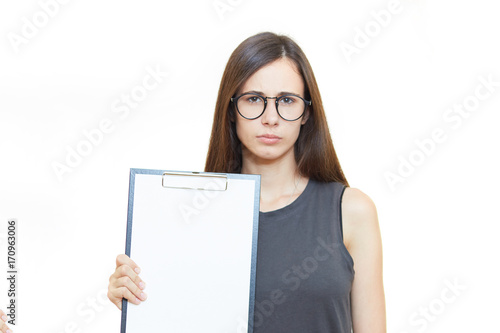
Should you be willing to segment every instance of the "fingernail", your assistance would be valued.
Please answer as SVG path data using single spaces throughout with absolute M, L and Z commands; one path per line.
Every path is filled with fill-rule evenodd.
M 139 283 L 139 287 L 142 289 L 146 288 L 145 287 L 145 285 L 142 281 Z
M 140 295 L 142 300 L 145 300 L 147 297 L 145 293 L 141 293 L 141 295 Z
M 140 272 L 140 267 L 139 269 L 138 267 L 134 269 L 137 274 L 141 273 Z
M 2 319 L 4 322 L 7 321 L 7 317 L 8 316 L 4 315 L 3 314 Z
M 6 333 L 12 333 L 12 331 L 11 330 L 7 330 Z

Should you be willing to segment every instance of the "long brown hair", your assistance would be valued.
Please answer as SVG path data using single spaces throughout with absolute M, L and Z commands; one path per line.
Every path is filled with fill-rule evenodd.
M 266 65 L 282 58 L 286 58 L 295 64 L 304 81 L 305 87 L 305 98 L 312 101 L 312 105 L 308 107 L 309 113 L 309 119 L 301 128 L 299 136 L 295 144 L 295 157 L 298 168 L 301 174 L 310 178 L 323 182 L 337 181 L 349 187 L 349 185 L 343 173 L 334 148 L 327 123 L 319 90 L 311 67 L 305 55 L 299 46 L 288 36 L 267 32 L 262 32 L 246 39 L 234 50 L 229 59 L 223 74 L 218 93 L 212 129 L 205 167 L 205 172 L 241 173 L 242 162 L 241 143 L 237 137 L 234 119 L 235 115 L 232 104 L 230 100 L 251 75 Z

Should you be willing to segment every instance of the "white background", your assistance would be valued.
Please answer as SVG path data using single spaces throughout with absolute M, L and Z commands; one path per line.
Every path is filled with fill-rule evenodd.
M 498 7 L 494 1 L 402 0 L 386 26 L 381 27 L 372 14 L 390 8 L 389 1 L 336 1 L 327 5 L 322 1 L 218 1 L 230 7 L 218 13 L 212 1 L 70 1 L 53 8 L 51 17 L 44 14 L 41 6 L 50 0 L 2 2 L 0 9 L 0 261 L 3 273 L 6 265 L 6 221 L 17 217 L 19 224 L 18 324 L 13 332 L 118 332 L 121 313 L 105 298 L 108 279 L 114 268 L 116 254 L 124 252 L 129 168 L 141 168 L 203 171 L 218 87 L 226 61 L 236 46 L 247 37 L 262 31 L 285 33 L 296 40 L 309 58 L 318 81 L 336 151 L 350 185 L 368 194 L 377 206 L 384 247 L 384 274 L 389 332 L 480 332 L 497 327 L 498 291 L 498 194 L 500 164 L 498 160 L 500 92 L 498 84 L 456 128 L 442 118 L 450 108 L 473 98 L 481 76 L 500 82 L 500 57 Z M 96 129 L 104 118 L 114 125 L 77 164 L 59 178 L 53 168 L 54 163 L 66 164 L 68 149 L 75 149 L 86 140 L 84 132 Z M 127 116 L 112 111 L 120 97 L 138 90 L 149 68 L 169 73 Z M 414 170 L 391 188 L 385 176 L 388 172 L 397 174 L 401 159 L 422 156 Z M 441 128 L 447 137 L 425 155 L 415 142 L 430 139 L 435 128 Z M 0 308 L 7 305 L 7 280 L 0 278 Z M 355 46 L 361 46 L 349 57 L 342 52 L 342 42 Z M 367 28 L 372 36 L 362 45 L 359 31 Z M 40 27 L 29 35 L 27 25 L 35 20 Z M 450 291 L 446 281 L 460 285 L 462 289 Z M 428 319 L 417 313 L 430 306 Z M 13 35 L 25 40 L 16 46 Z

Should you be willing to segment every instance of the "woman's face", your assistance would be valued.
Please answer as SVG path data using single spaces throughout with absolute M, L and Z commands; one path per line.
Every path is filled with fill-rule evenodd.
M 255 162 L 262 163 L 268 163 L 280 159 L 294 158 L 294 146 L 300 131 L 301 125 L 305 124 L 309 115 L 307 111 L 302 118 L 294 121 L 287 121 L 280 117 L 276 109 L 275 99 L 269 99 L 265 111 L 259 118 L 251 120 L 245 119 L 236 111 L 236 129 L 237 135 L 242 144 L 242 151 L 243 159 L 251 159 Z M 304 83 L 294 64 L 286 58 L 282 58 L 267 65 L 256 72 L 249 78 L 237 93 L 237 96 L 249 92 L 255 92 L 265 97 L 276 97 L 291 93 L 304 98 Z

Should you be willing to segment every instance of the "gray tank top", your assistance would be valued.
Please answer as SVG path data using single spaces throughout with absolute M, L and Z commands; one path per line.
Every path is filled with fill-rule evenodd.
M 350 294 L 354 275 L 353 260 L 343 243 L 341 212 L 341 199 L 346 186 L 338 182 L 324 183 L 310 179 L 302 194 L 291 204 L 275 211 L 260 213 L 258 238 L 254 318 L 254 333 L 300 332 L 329 333 L 350 333 L 352 329 Z

